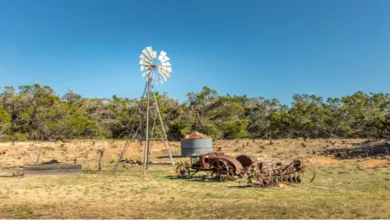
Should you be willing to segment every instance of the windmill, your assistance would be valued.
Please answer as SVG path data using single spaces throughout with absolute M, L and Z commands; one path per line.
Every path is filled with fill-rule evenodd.
M 154 85 L 161 84 L 169 78 L 172 71 L 171 65 L 169 61 L 170 60 L 165 51 L 161 51 L 157 58 L 157 52 L 153 50 L 151 46 L 144 48 L 140 56 L 140 60 L 139 64 L 141 65 L 142 77 L 146 77 L 146 83 L 144 93 L 141 99 L 142 100 L 146 94 L 147 99 L 146 122 L 146 131 L 145 144 L 143 150 L 143 172 L 145 173 L 148 168 L 149 160 L 151 151 L 150 146 L 150 141 L 153 137 L 149 135 L 153 135 L 157 116 L 159 119 L 159 124 L 162 128 L 156 129 L 159 131 L 161 139 L 168 153 L 172 165 L 174 164 L 168 141 L 163 121 L 161 115 L 156 95 L 154 91 Z M 130 139 L 134 139 L 138 132 L 140 128 L 138 128 L 133 137 L 128 139 L 123 149 L 115 169 L 114 172 L 115 173 L 122 158 L 130 143 Z M 154 120 L 151 133 L 150 118 L 152 108 L 154 111 Z M 151 109 L 151 99 L 153 104 Z M 139 106 L 137 112 L 140 109 Z
M 157 60 L 156 61 L 157 56 L 157 52 L 153 51 L 152 47 L 149 46 L 143 50 L 141 56 L 140 54 L 140 59 L 141 71 L 143 71 L 142 77 L 146 77 L 147 82 L 150 80 L 155 82 L 156 83 L 160 82 L 161 84 L 169 78 L 172 71 L 171 65 L 169 61 L 170 59 L 165 51 L 161 51 L 159 55 Z

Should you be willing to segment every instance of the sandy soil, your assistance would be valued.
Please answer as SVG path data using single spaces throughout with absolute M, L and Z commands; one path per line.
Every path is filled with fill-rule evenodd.
M 297 158 L 308 158 L 319 168 L 315 182 L 309 185 L 282 185 L 278 188 L 261 189 L 240 189 L 240 182 L 213 183 L 194 180 L 180 180 L 174 177 L 174 168 L 170 166 L 152 166 L 147 176 L 143 176 L 140 167 L 124 163 L 120 164 L 120 172 L 116 175 L 111 174 L 126 141 L 98 140 L 74 140 L 67 142 L 34 142 L 0 143 L 0 176 L 9 178 L 0 178 L 0 218 L 230 218 L 389 218 L 390 192 L 389 194 L 390 169 L 389 142 L 382 140 L 350 139 L 319 139 L 315 140 L 293 139 L 281 140 L 223 140 L 214 142 L 214 149 L 220 148 L 229 155 L 236 156 L 242 154 L 254 155 L 269 164 L 277 162 L 289 162 Z M 9 177 L 15 174 L 20 174 L 23 164 L 34 164 L 41 149 L 40 162 L 55 160 L 64 163 L 78 163 L 83 165 L 83 175 L 67 177 L 44 176 L 30 177 Z M 152 143 L 152 161 L 168 162 L 167 153 L 162 143 Z M 126 159 L 140 160 L 142 156 L 142 144 L 132 142 L 124 157 Z M 176 161 L 188 161 L 188 158 L 180 158 L 180 142 L 169 142 Z M 105 150 L 102 173 L 96 172 L 101 148 Z
M 110 166 L 116 163 L 126 141 L 98 140 L 73 140 L 68 142 L 34 142 L 0 143 L 0 169 L 10 169 L 27 164 L 34 164 L 40 151 L 42 151 L 40 158 L 40 162 L 44 162 L 52 160 L 57 160 L 62 163 L 75 163 L 82 164 L 85 169 L 92 169 L 97 166 L 99 155 L 98 151 L 104 149 L 105 151 L 103 163 L 106 166 Z M 271 141 L 267 140 L 219 140 L 214 142 L 214 149 L 222 148 L 221 150 L 235 156 L 242 154 L 254 155 L 266 163 L 287 162 L 297 158 L 313 158 L 316 163 L 325 164 L 338 164 L 344 162 L 333 155 L 326 155 L 325 157 L 323 152 L 330 149 L 334 150 L 343 149 L 357 149 L 363 145 L 366 147 L 370 145 L 374 146 L 388 143 L 382 140 L 368 141 L 365 139 L 318 139 L 314 140 L 292 139 L 284 139 Z M 371 155 L 367 157 L 364 155 L 349 159 L 366 167 L 374 167 L 380 165 L 387 164 L 389 159 L 389 155 Z M 167 152 L 164 146 L 161 142 L 153 142 L 151 158 L 153 161 L 162 162 L 168 161 Z M 124 155 L 124 159 L 141 160 L 142 154 L 143 143 L 136 142 L 132 142 Z M 170 142 L 169 145 L 176 160 L 187 160 L 184 158 L 180 158 L 180 142 Z

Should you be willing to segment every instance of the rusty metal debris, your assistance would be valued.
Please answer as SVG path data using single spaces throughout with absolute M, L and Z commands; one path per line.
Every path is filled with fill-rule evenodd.
M 176 169 L 176 175 L 180 178 L 191 178 L 199 172 L 206 172 L 207 175 L 213 179 L 222 181 L 247 178 L 248 183 L 255 187 L 261 187 L 276 186 L 282 183 L 309 183 L 313 181 L 315 177 L 315 167 L 310 161 L 302 159 L 297 159 L 286 165 L 279 163 L 270 167 L 255 157 L 246 155 L 241 155 L 235 158 L 224 154 L 222 151 L 198 155 L 194 155 L 190 157 L 190 163 L 187 162 L 179 164 Z

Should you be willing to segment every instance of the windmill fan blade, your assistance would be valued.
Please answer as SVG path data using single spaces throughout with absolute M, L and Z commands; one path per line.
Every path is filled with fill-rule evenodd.
M 158 69 L 161 73 L 161 71 L 165 71 L 165 67 L 161 66 L 160 65 Z
M 150 59 L 146 57 L 144 60 L 143 58 L 144 62 L 145 62 L 149 64 L 150 64 L 152 63 L 152 59 L 151 61 Z
M 149 63 L 151 63 L 153 61 L 143 54 L 141 54 L 140 58 L 141 57 L 141 60 L 143 60 Z M 141 56 L 142 56 L 142 57 Z
M 160 73 L 161 74 L 159 75 L 163 77 L 166 82 L 167 78 L 166 72 L 165 74 L 162 70 Z
M 147 49 L 145 49 L 143 50 L 141 56 L 143 54 L 145 58 L 146 58 L 151 61 L 152 60 L 152 56 L 150 56 Z
M 169 67 L 163 67 L 162 70 L 163 71 L 169 74 L 171 72 L 172 72 L 171 68 Z
M 148 53 L 150 58 L 151 58 L 152 61 L 153 57 L 153 50 L 151 46 L 150 46 L 146 48 L 147 52 Z
M 144 49 L 143 53 L 138 57 L 141 59 L 146 59 L 150 61 L 152 60 L 146 55 L 145 55 L 144 51 L 145 51 Z
M 155 59 L 157 56 L 157 52 L 155 51 L 153 51 L 153 58 Z
M 162 66 L 171 66 L 170 62 L 166 62 L 168 61 L 164 62 L 163 61 Z
M 143 65 L 147 65 L 152 63 L 151 62 L 145 59 L 146 60 L 142 60 L 142 58 L 139 63 L 139 64 Z
M 169 60 L 170 60 L 169 57 L 166 56 L 164 57 L 159 61 L 163 63 Z
M 165 73 L 164 69 L 160 66 L 158 69 L 158 72 L 162 75 L 166 74 Z
M 142 65 L 141 67 L 141 71 L 145 71 L 150 70 L 150 66 L 146 65 Z
M 172 72 L 172 68 L 168 66 L 164 66 L 163 69 L 167 72 Z
M 160 60 L 165 56 L 166 56 L 167 53 L 165 51 L 161 51 L 159 55 L 158 60 Z
M 164 70 L 162 69 L 159 71 L 160 73 L 164 78 L 165 80 L 168 76 L 169 78 L 169 74 Z
M 169 66 L 163 66 L 165 65 L 161 66 L 166 69 L 172 68 Z

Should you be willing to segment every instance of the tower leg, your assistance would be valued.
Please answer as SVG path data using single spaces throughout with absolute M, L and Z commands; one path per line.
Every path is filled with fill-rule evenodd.
M 131 138 L 131 134 L 129 134 L 128 138 L 125 144 L 124 148 L 123 148 L 117 163 L 113 172 L 115 174 L 118 168 L 119 164 L 123 157 L 132 139 L 134 139 L 137 135 L 142 126 L 142 119 L 141 117 L 139 126 L 134 135 Z M 142 101 L 144 97 L 147 90 L 148 83 L 145 83 L 145 86 L 143 94 L 141 97 L 141 101 L 140 102 Z M 137 109 L 136 114 L 139 114 L 139 111 L 141 106 L 142 105 L 138 104 L 138 108 Z M 130 131 L 130 133 L 133 129 L 135 124 L 135 121 L 133 121 Z
M 164 125 L 159 108 L 156 96 L 153 92 L 153 95 L 156 106 L 156 108 L 159 118 L 161 127 L 163 132 L 164 137 L 165 141 L 164 139 L 164 145 L 166 145 L 166 146 L 170 160 L 171 164 L 174 165 L 174 163 L 171 151 L 169 145 L 167 137 L 165 130 Z
M 154 134 L 156 122 L 157 116 L 157 111 L 155 110 L 153 114 L 154 114 L 153 124 L 151 130 L 150 136 L 150 140 L 152 140 L 152 142 L 150 142 L 148 152 L 148 157 L 149 159 L 152 151 L 153 146 Z M 151 115 L 152 113 L 152 109 L 154 108 L 151 108 Z M 151 106 L 155 108 L 155 105 Z
M 150 79 L 148 80 L 147 95 L 147 108 L 146 125 L 146 137 L 144 149 L 144 153 L 143 168 L 143 172 L 145 175 L 146 170 L 148 169 L 149 159 L 149 154 L 148 156 L 149 148 L 149 122 L 150 104 Z

